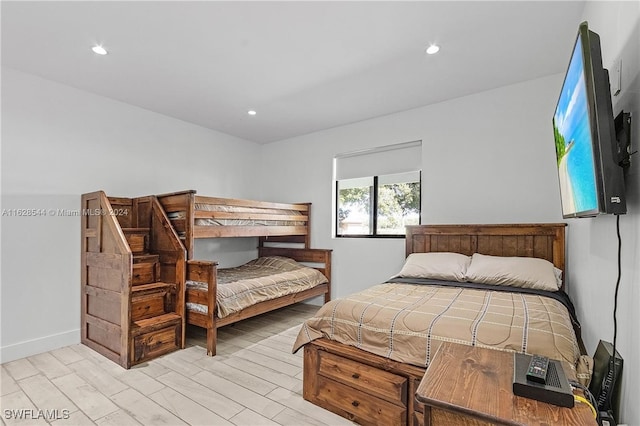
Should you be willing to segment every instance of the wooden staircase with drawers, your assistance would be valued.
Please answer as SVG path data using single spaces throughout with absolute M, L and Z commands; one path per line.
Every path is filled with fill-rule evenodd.
M 126 368 L 174 350 L 184 347 L 185 315 L 184 307 L 185 287 L 185 266 L 186 252 L 157 199 L 152 196 L 135 198 L 107 197 L 103 191 L 82 195 L 82 319 L 81 339 L 83 343 Z

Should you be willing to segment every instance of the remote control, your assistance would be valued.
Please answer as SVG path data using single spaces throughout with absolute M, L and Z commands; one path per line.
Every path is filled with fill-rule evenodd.
M 537 383 L 546 384 L 546 379 L 547 371 L 549 363 L 549 359 L 546 357 L 538 355 L 532 355 L 530 363 L 528 367 L 526 375 L 526 379 Z

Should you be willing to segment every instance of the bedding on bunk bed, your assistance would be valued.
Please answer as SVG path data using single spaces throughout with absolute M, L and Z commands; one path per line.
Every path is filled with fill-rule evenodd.
M 211 217 L 205 218 L 194 218 L 194 224 L 201 226 L 298 226 L 305 225 L 306 221 L 302 221 L 275 219 L 279 216 L 303 216 L 307 213 L 295 210 L 258 208 L 229 205 L 194 203 L 194 210 L 204 212 L 211 212 Z M 170 219 L 185 219 L 187 214 L 183 211 L 173 212 L 167 214 Z M 247 215 L 247 217 L 242 219 L 223 217 L 226 213 L 231 213 Z M 216 217 L 216 213 L 221 213 L 220 217 Z M 268 218 L 263 215 L 274 215 Z M 255 218 L 250 216 L 255 214 Z
M 578 377 L 582 380 L 589 380 L 587 360 L 581 358 L 579 345 L 573 326 L 578 324 L 571 302 L 564 292 L 560 290 L 558 271 L 548 262 L 541 280 L 537 271 L 532 272 L 522 268 L 521 259 L 504 258 L 515 262 L 518 278 L 491 267 L 493 256 L 478 257 L 480 267 L 473 268 L 462 257 L 428 253 L 429 261 L 418 262 L 408 259 L 400 274 L 385 283 L 374 286 L 350 296 L 328 302 L 314 316 L 303 323 L 293 347 L 294 352 L 315 339 L 325 338 L 403 363 L 426 367 L 442 342 L 446 341 L 506 351 L 543 355 L 553 359 L 563 360 L 573 367 L 578 367 Z M 466 282 L 469 276 L 480 283 Z M 541 259 L 526 260 L 535 264 Z M 544 291 L 536 288 L 541 286 L 548 288 Z
M 303 291 L 324 283 L 328 282 L 327 278 L 318 270 L 301 264 L 292 259 L 278 256 L 270 256 L 256 259 L 238 267 L 217 269 L 217 291 L 216 295 L 217 317 L 222 318 L 263 301 L 275 299 L 279 297 Z M 207 283 L 195 281 L 186 281 L 187 288 L 201 290 L 205 292 L 208 290 Z M 187 309 L 203 313 L 207 313 L 207 306 L 193 303 L 187 303 Z

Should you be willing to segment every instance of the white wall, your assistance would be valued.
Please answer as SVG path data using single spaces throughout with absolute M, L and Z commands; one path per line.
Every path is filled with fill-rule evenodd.
M 194 188 L 204 195 L 255 198 L 260 195 L 255 189 L 260 150 L 256 144 L 20 72 L 2 68 L 2 209 L 44 208 L 48 215 L 35 217 L 2 217 L 1 358 L 3 362 L 77 342 L 80 338 L 80 218 L 51 214 L 58 209 L 78 210 L 80 206 L 80 194 L 100 190 L 114 196 L 139 196 Z M 241 242 L 232 243 L 232 252 L 255 249 L 255 241 Z M 221 243 L 211 247 L 199 247 L 201 257 L 214 256 Z
M 569 278 L 572 284 L 572 293 L 583 327 L 583 339 L 589 352 L 593 354 L 599 340 L 613 341 L 613 318 L 614 294 L 617 272 L 617 236 L 614 216 L 570 221 L 569 236 Z M 626 180 L 626 193 L 628 197 L 628 214 L 620 217 L 622 244 L 622 276 L 618 298 L 618 325 L 617 348 L 624 360 L 621 400 L 621 417 L 616 421 L 640 426 L 640 408 L 636 386 L 640 379 L 640 330 L 638 326 L 640 321 L 640 230 L 640 157 L 635 154 L 632 158 L 633 163 Z M 622 57 L 622 92 L 613 99 L 614 115 L 622 109 L 633 113 L 632 136 L 633 149 L 637 150 L 640 145 L 640 2 L 587 2 L 583 19 L 589 22 L 590 29 L 600 34 L 604 66 L 612 70 L 614 62 Z
M 383 280 L 400 270 L 404 257 L 404 239 L 331 239 L 332 190 L 332 160 L 335 154 L 361 149 L 421 139 L 423 143 L 423 190 L 422 223 L 480 223 L 555 222 L 561 219 L 551 119 L 562 77 L 557 75 L 442 103 L 266 145 L 262 156 L 264 197 L 278 198 L 284 201 L 312 201 L 312 243 L 314 247 L 334 249 L 334 295 L 343 296 Z

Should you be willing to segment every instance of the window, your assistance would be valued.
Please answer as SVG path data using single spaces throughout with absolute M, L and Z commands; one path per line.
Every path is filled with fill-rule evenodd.
M 421 161 L 421 142 L 418 141 L 336 156 L 335 161 L 336 188 L 335 233 L 336 237 L 405 237 L 405 225 L 415 225 L 420 223 L 421 196 L 421 174 L 419 168 Z

